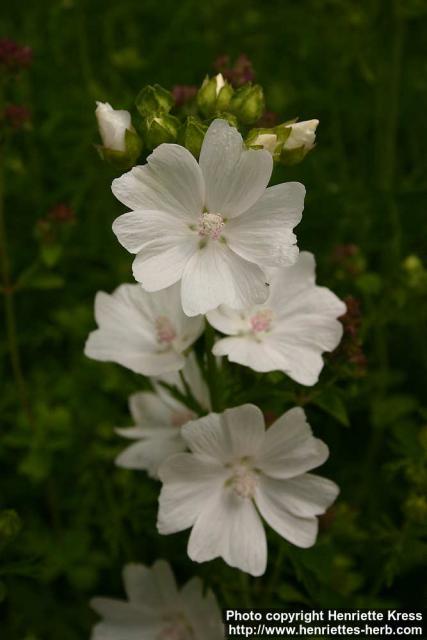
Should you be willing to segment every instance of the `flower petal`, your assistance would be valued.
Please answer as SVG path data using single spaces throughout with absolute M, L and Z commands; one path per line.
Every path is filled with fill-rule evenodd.
M 135 443 L 129 446 L 116 457 L 115 464 L 120 467 L 128 469 L 146 470 L 152 478 L 158 478 L 158 470 L 161 464 L 172 455 L 184 451 L 186 447 L 183 439 L 181 438 L 179 430 L 171 428 L 158 428 L 158 435 L 149 437 Z
M 211 460 L 207 460 L 192 454 L 181 453 L 172 456 L 159 468 L 159 476 L 164 484 L 159 497 L 158 529 L 160 534 L 168 534 L 183 530 L 192 526 L 202 511 L 207 501 L 214 495 L 221 490 L 226 477 L 224 468 Z
M 264 419 L 259 407 L 249 404 L 225 410 L 224 414 L 217 414 L 213 413 L 188 423 L 182 427 L 182 435 L 190 448 L 195 454 L 201 455 L 212 460 L 217 460 L 223 463 L 227 463 L 231 460 L 248 456 L 255 456 L 261 449 L 265 435 Z
M 206 313 L 222 304 L 226 304 L 233 308 L 241 308 L 265 301 L 268 295 L 268 288 L 265 283 L 265 276 L 259 267 L 242 259 L 233 252 L 224 244 L 213 240 L 192 256 L 185 267 L 182 278 L 182 305 L 185 313 L 189 316 Z
M 157 291 L 176 283 L 181 277 L 185 266 L 190 257 L 194 254 L 198 247 L 199 238 L 182 220 L 162 211 L 136 211 L 124 214 L 115 220 L 113 224 L 113 230 L 122 245 L 131 252 L 137 254 L 133 264 L 133 274 L 136 280 L 141 283 L 146 291 Z
M 156 393 L 143 391 L 132 394 L 129 398 L 129 410 L 136 425 L 145 425 L 149 427 L 156 425 L 169 425 L 171 412 L 169 407 L 165 403 Z
M 188 555 L 193 561 L 200 562 L 208 561 L 221 556 L 227 564 L 249 573 L 254 576 L 260 576 L 265 572 L 267 561 L 267 548 L 265 532 L 261 521 L 251 500 L 247 498 L 241 498 L 231 491 L 223 491 L 209 502 L 197 520 L 191 532 L 188 545 Z
M 259 482 L 255 492 L 255 502 L 259 511 L 268 524 L 280 535 L 287 540 L 298 547 L 307 548 L 312 546 L 316 540 L 318 529 L 318 522 L 315 517 L 307 518 L 298 517 L 292 514 L 288 509 L 285 495 L 280 491 L 280 483 L 275 484 L 270 482 L 270 479 L 264 476 L 260 476 Z
M 286 502 L 286 508 L 294 515 L 304 518 L 311 517 L 323 514 L 331 505 L 335 500 L 339 493 L 339 487 L 331 480 L 312 474 L 307 473 L 297 477 L 285 480 L 280 480 L 271 478 L 267 478 L 265 482 L 272 492 L 280 494 L 284 502 Z
M 243 335 L 218 340 L 213 347 L 213 353 L 217 356 L 227 356 L 230 362 L 234 362 L 249 367 L 258 372 L 267 372 L 281 369 L 282 360 L 279 360 L 276 350 L 271 348 L 269 344 L 264 340 L 257 341 L 251 335 Z
M 293 265 L 298 257 L 298 249 L 296 245 L 296 237 L 292 230 L 301 220 L 304 203 L 305 188 L 302 184 L 295 182 L 290 182 L 268 188 L 258 201 L 245 213 L 229 221 L 226 226 L 223 235 L 232 250 L 245 259 L 265 267 L 277 267 Z
M 133 210 L 159 210 L 171 213 L 189 221 L 202 213 L 204 201 L 204 183 L 202 174 L 196 160 L 188 150 L 178 145 L 172 144 L 160 144 L 147 159 L 147 164 L 143 166 L 137 166 L 112 182 L 112 191 L 118 200 Z
M 206 198 L 205 203 L 208 211 L 228 217 L 236 216 L 250 208 L 261 196 L 265 190 L 271 176 L 273 165 L 271 154 L 263 150 L 246 150 L 240 133 L 224 120 L 217 119 L 212 122 L 205 136 L 201 151 L 199 163 L 205 180 L 206 188 Z
M 257 460 L 257 466 L 267 475 L 274 478 L 285 479 L 294 477 L 319 466 L 325 462 L 329 455 L 329 450 L 326 444 L 313 436 L 312 431 L 306 420 L 305 412 L 299 407 L 295 407 L 284 414 L 267 429 L 263 447 Z
M 211 325 L 212 326 L 219 331 L 228 335 L 237 335 L 247 330 L 246 309 L 244 313 L 240 312 L 225 305 L 222 305 L 217 308 L 210 311 L 206 314 L 208 320 Z

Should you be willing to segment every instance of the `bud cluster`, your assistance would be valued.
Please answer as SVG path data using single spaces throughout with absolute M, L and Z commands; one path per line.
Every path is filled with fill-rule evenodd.
M 314 146 L 318 119 L 301 122 L 291 121 L 276 125 L 270 111 L 266 111 L 264 93 L 261 86 L 253 82 L 254 74 L 251 62 L 242 54 L 231 67 L 228 56 L 220 57 L 215 64 L 218 73 L 212 77 L 206 76 L 199 88 L 192 85 L 175 85 L 171 92 L 158 84 L 145 86 L 138 94 L 135 104 L 138 113 L 133 126 L 129 111 L 115 110 L 108 104 L 98 103 L 96 114 L 103 145 L 97 148 L 102 157 L 119 168 L 127 168 L 134 165 L 143 148 L 147 153 L 163 143 L 177 143 L 187 148 L 197 159 L 208 125 L 216 118 L 224 119 L 241 132 L 249 148 L 265 149 L 271 153 L 275 162 L 290 165 L 299 163 Z M 261 128 L 270 124 L 274 126 Z

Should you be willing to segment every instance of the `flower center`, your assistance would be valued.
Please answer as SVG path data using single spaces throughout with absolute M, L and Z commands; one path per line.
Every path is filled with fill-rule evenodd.
M 189 421 L 193 419 L 195 417 L 193 412 L 188 410 L 189 411 L 184 410 L 182 411 L 176 411 L 176 412 L 172 414 L 171 421 L 172 426 L 176 427 L 180 427 L 185 424 Z
M 162 344 L 171 344 L 177 336 L 176 332 L 172 324 L 169 319 L 165 316 L 159 316 L 155 322 L 155 326 L 157 338 L 157 341 Z
M 239 463 L 233 466 L 233 474 L 230 479 L 230 484 L 233 491 L 239 496 L 243 498 L 253 498 L 257 482 L 257 472 L 247 464 L 243 463 Z
M 272 310 L 268 309 L 262 309 L 257 313 L 250 318 L 250 324 L 253 332 L 256 333 L 265 332 L 270 330 L 273 319 L 273 314 Z
M 225 223 L 223 218 L 220 214 L 204 212 L 198 219 L 197 229 L 199 236 L 211 238 L 213 240 L 218 240 L 221 236 Z

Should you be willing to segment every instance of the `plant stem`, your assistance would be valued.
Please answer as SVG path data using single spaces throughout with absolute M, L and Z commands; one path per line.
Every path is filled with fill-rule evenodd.
M 34 423 L 31 407 L 28 396 L 26 382 L 23 374 L 17 336 L 15 307 L 14 302 L 14 290 L 11 280 L 11 269 L 7 243 L 7 237 L 4 208 L 4 167 L 3 163 L 4 153 L 4 147 L 0 149 L 0 264 L 3 287 L 6 332 L 8 349 L 13 373 L 18 393 L 24 414 L 32 427 Z

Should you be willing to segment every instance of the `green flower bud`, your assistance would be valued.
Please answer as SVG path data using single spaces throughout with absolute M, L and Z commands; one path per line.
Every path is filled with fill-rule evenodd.
M 262 87 L 259 85 L 246 84 L 237 90 L 232 97 L 230 104 L 230 111 L 235 114 L 242 123 L 247 124 L 253 124 L 260 118 L 265 108 L 265 102 Z
M 156 83 L 154 86 L 148 85 L 141 90 L 136 99 L 136 107 L 141 115 L 144 117 L 148 117 L 168 113 L 174 104 L 173 96 L 170 92 Z
M 238 121 L 235 115 L 232 114 L 228 112 L 217 112 L 219 113 L 215 114 L 215 118 L 219 118 L 224 120 L 228 122 L 229 124 L 237 129 L 238 127 Z
M 151 149 L 153 149 L 163 143 L 168 143 L 175 142 L 177 138 L 180 123 L 177 118 L 168 114 L 164 114 L 146 120 L 145 126 L 147 146 Z
M 96 146 L 98 152 L 101 158 L 119 170 L 125 170 L 135 165 L 137 160 L 140 155 L 143 148 L 143 144 L 141 139 L 134 129 L 127 129 L 125 132 L 125 149 L 122 151 L 104 147 L 99 145 Z
M 203 115 L 206 117 L 211 117 L 216 113 L 227 109 L 230 103 L 230 100 L 233 94 L 233 89 L 229 83 L 225 81 L 221 73 L 219 73 L 214 77 L 210 78 L 207 76 L 197 94 L 197 101 L 198 107 Z
M 207 128 L 199 119 L 193 116 L 188 116 L 184 124 L 180 128 L 178 134 L 178 143 L 188 149 L 196 159 L 199 157 L 202 144 Z

